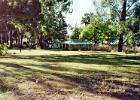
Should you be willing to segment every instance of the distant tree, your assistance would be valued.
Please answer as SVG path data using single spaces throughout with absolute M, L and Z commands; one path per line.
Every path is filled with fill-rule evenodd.
M 11 42 L 13 38 L 12 39 L 13 30 L 19 30 L 23 32 L 21 33 L 28 33 L 29 39 L 30 40 L 34 41 L 34 46 L 39 45 L 40 45 L 41 49 L 43 46 L 43 42 L 45 39 L 45 42 L 51 41 L 51 42 L 55 40 L 56 39 L 58 39 L 62 41 L 66 38 L 67 30 L 67 25 L 65 21 L 65 13 L 69 12 L 69 8 L 71 3 L 71 0 L 2 0 L 4 1 L 0 1 L 0 11 L 1 15 L 0 16 L 0 24 L 6 23 L 13 24 L 11 25 L 16 26 L 17 29 L 14 28 L 10 28 L 12 29 L 8 31 L 11 32 Z M 30 32 L 30 36 L 29 34 Z
M 82 29 L 77 26 L 76 25 L 73 29 L 72 27 L 72 34 L 71 39 L 79 39 L 80 34 L 82 30 Z
M 82 39 L 86 39 L 90 41 L 92 41 L 96 44 L 101 43 L 103 43 L 103 41 L 107 41 L 110 46 L 110 43 L 116 41 L 118 39 L 119 35 L 119 33 L 123 30 L 121 26 L 120 27 L 119 23 L 113 21 L 112 18 L 108 17 L 109 16 L 105 13 L 107 12 L 100 12 L 100 9 L 98 9 L 96 13 L 96 15 L 95 13 L 92 17 L 91 15 L 90 21 L 91 19 L 90 24 L 86 25 L 82 32 L 81 31 L 80 38 Z
M 140 40 L 140 13 L 139 15 L 140 7 L 140 3 L 138 3 L 134 6 L 133 13 L 134 14 L 130 15 L 132 16 L 126 19 L 126 24 L 125 22 L 126 26 L 126 28 L 130 31 L 128 32 L 127 30 L 127 33 L 130 33 L 128 35 L 126 34 L 125 38 L 127 41 L 126 40 L 127 44 L 134 46 L 138 45 Z
M 29 1 L 27 0 L 4 0 L 0 1 L 0 13 L 1 11 L 0 20 L 1 23 L 0 24 L 3 25 L 7 24 L 5 30 L 7 35 L 8 33 L 11 34 L 6 36 L 10 36 L 10 46 L 12 49 L 13 41 L 13 35 L 15 35 L 15 30 L 18 34 L 16 34 L 16 37 L 21 37 L 23 36 L 20 36 L 24 34 L 20 34 L 20 33 L 24 33 L 23 32 L 16 31 L 19 29 L 16 29 L 15 25 L 23 24 L 22 25 L 22 26 L 27 25 L 31 27 L 32 25 L 32 30 L 33 30 L 37 27 L 37 23 L 39 19 L 40 15 L 40 4 L 38 0 Z M 21 38 L 17 38 L 21 40 L 17 40 L 22 42 Z M 20 26 L 20 31 L 21 31 L 21 27 Z M 18 26 L 17 28 L 19 28 Z
M 80 39 L 91 41 L 95 41 L 93 40 L 94 30 L 94 26 L 93 28 L 92 24 L 90 24 L 86 26 L 82 31 L 80 35 Z
M 115 42 L 118 38 L 120 30 L 120 25 L 117 23 L 112 22 L 112 20 L 108 19 L 110 20 L 106 21 L 106 23 L 104 27 L 104 33 L 106 37 L 106 40 L 110 46 L 110 43 Z
M 43 35 L 45 32 L 46 41 L 49 47 L 49 44 L 54 42 L 54 40 L 64 41 L 66 39 L 67 29 L 67 25 L 65 21 L 65 14 L 63 13 L 69 13 L 70 9 L 69 11 L 69 8 L 71 4 L 71 0 L 57 0 L 47 1 L 41 0 L 42 9 L 41 14 L 42 12 L 42 19 L 40 23 L 41 23 L 42 31 L 41 29 Z
M 140 1 L 139 4 L 138 2 L 136 6 L 135 4 L 134 11 L 134 18 L 136 18 L 136 19 L 132 26 L 132 30 L 134 34 L 134 37 L 138 45 L 140 45 L 140 12 L 139 14 L 140 8 Z
M 83 17 L 82 18 L 81 23 L 86 25 L 90 24 L 91 20 L 91 18 L 93 15 L 93 13 L 85 13 Z
M 125 23 L 127 17 L 131 17 L 129 16 L 131 15 L 135 12 L 133 10 L 139 1 L 140 0 L 102 0 L 103 7 L 106 7 L 104 8 L 108 7 L 110 8 L 111 14 L 112 14 L 114 18 L 112 19 L 116 19 L 116 21 L 124 22 Z M 118 52 L 122 52 L 123 48 L 124 38 L 124 33 L 125 33 L 123 30 L 119 37 L 118 50 Z
M 91 24 L 88 24 L 82 31 L 80 35 L 81 40 L 82 39 L 86 39 L 90 41 L 92 41 L 96 44 L 102 43 L 105 39 L 105 33 L 104 35 L 105 26 L 104 28 L 105 23 L 103 21 L 102 16 L 98 15 L 94 15 L 93 17 L 92 15 L 92 19 Z

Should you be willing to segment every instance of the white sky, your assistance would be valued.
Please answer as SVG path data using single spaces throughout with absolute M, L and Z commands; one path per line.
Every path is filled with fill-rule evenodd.
M 72 13 L 67 15 L 66 18 L 66 22 L 72 26 L 79 25 L 77 26 L 81 26 L 80 23 L 81 25 L 81 20 L 84 14 L 87 13 L 94 12 L 95 8 L 94 10 L 93 0 L 73 0 L 73 5 L 72 3 L 71 7 L 73 10 L 73 12 Z

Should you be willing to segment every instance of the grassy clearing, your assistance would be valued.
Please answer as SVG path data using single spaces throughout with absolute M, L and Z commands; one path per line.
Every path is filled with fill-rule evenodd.
M 76 51 L 55 51 L 33 50 L 25 50 L 21 52 L 12 50 L 10 55 L 4 56 L 6 57 L 1 57 L 0 62 L 0 89 L 1 93 L 5 93 L 9 91 L 15 94 L 16 98 L 20 99 L 27 98 L 33 100 L 38 100 L 43 98 L 43 100 L 50 99 L 73 99 L 77 100 L 78 99 L 89 100 L 94 98 L 97 99 L 116 100 L 114 99 L 140 100 L 140 54 L 134 55 L 135 54 L 114 53 L 98 52 Z

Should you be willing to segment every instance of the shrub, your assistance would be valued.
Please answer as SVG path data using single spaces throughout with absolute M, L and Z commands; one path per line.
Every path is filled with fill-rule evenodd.
M 95 51 L 102 51 L 111 52 L 111 47 L 107 45 L 104 45 L 100 46 L 96 46 L 92 49 Z
M 139 47 L 135 47 L 129 48 L 131 47 L 126 47 L 123 51 L 126 53 L 140 53 L 140 48 Z
M 0 44 L 0 55 L 4 55 L 7 54 L 8 48 L 7 44 L 3 43 L 5 44 Z

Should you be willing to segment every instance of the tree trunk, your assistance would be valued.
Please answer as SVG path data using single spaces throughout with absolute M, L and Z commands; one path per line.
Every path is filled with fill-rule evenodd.
M 2 38 L 2 32 L 0 35 L 1 40 L 0 38 L 1 41 L 0 42 L 2 44 L 3 39 Z
M 8 44 L 8 39 L 9 41 L 8 36 L 8 32 L 6 32 L 6 44 Z
M 121 22 L 125 22 L 126 20 L 126 6 L 127 0 L 121 0 L 123 1 L 123 5 L 120 19 Z M 122 52 L 123 50 L 123 33 L 121 33 L 120 36 L 118 46 L 118 52 Z
M 10 34 L 10 48 L 13 48 L 13 31 L 11 31 Z
M 22 46 L 23 42 L 23 36 L 21 32 L 20 34 L 20 54 L 21 52 L 22 47 L 23 49 L 23 44 Z
M 43 34 L 41 32 L 39 39 L 39 44 L 41 49 L 44 49 L 43 38 Z
M 122 52 L 123 50 L 123 35 L 121 34 L 119 39 L 118 48 L 118 52 Z

